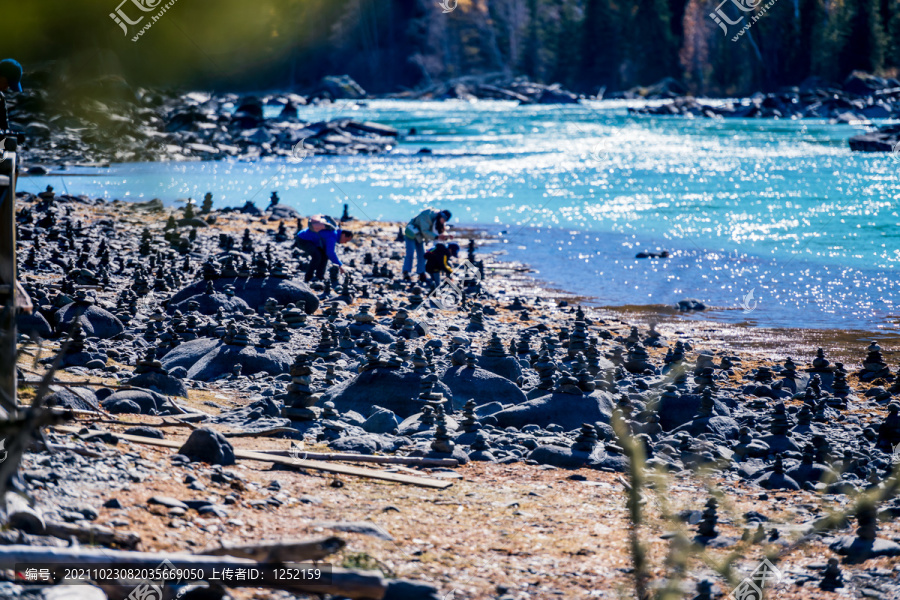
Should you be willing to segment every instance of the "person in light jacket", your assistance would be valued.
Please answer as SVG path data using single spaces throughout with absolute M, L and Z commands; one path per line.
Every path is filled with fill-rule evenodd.
M 445 240 L 448 236 L 444 233 L 446 224 L 452 216 L 450 210 L 439 210 L 432 208 L 426 208 L 408 223 L 404 232 L 406 247 L 406 254 L 403 267 L 403 278 L 408 281 L 413 267 L 414 253 L 416 260 L 416 272 L 421 282 L 426 282 L 425 265 L 425 242 L 436 240 Z

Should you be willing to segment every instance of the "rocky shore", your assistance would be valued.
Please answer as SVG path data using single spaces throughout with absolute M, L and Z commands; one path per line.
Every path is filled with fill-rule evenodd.
M 315 94 L 307 96 L 292 93 L 255 95 L 217 94 L 203 92 L 175 93 L 132 87 L 122 78 L 109 76 L 51 92 L 39 85 L 9 96 L 11 128 L 25 133 L 23 148 L 28 159 L 26 167 L 37 173 L 43 173 L 52 165 L 100 165 L 112 162 L 130 162 L 238 159 L 253 160 L 272 156 L 301 159 L 310 154 L 356 155 L 389 151 L 396 144 L 397 130 L 380 124 L 355 121 L 341 116 L 327 122 L 306 122 L 298 119 L 298 107 L 309 103 L 332 102 L 333 97 L 348 97 L 335 82 L 325 82 Z M 264 109 L 274 107 L 278 116 L 265 118 Z
M 52 388 L 54 405 L 82 411 L 75 433 L 57 430 L 49 436 L 50 447 L 34 448 L 24 457 L 21 485 L 50 520 L 85 530 L 103 521 L 114 531 L 146 532 L 139 539 L 109 538 L 106 545 L 185 549 L 186 539 L 202 547 L 223 533 L 253 540 L 255 532 L 240 527 L 257 510 L 273 521 L 251 517 L 259 531 L 271 533 L 286 514 L 299 529 L 328 530 L 303 514 L 357 515 L 357 508 L 339 509 L 342 478 L 327 492 L 336 512 L 322 514 L 314 499 L 294 495 L 235 465 L 241 447 L 298 458 L 310 451 L 448 461 L 457 465 L 459 511 L 469 510 L 465 494 L 484 495 L 483 480 L 515 487 L 533 476 L 547 487 L 522 491 L 546 496 L 538 516 L 514 503 L 518 518 L 503 526 L 523 537 L 529 557 L 541 558 L 540 540 L 555 534 L 527 529 L 523 522 L 549 523 L 560 505 L 577 521 L 580 509 L 553 491 L 590 483 L 624 509 L 629 487 L 618 484 L 642 451 L 647 468 L 676 480 L 669 509 L 651 502 L 645 510 L 661 557 L 675 526 L 690 532 L 690 543 L 711 553 L 737 551 L 758 562 L 765 552 L 783 552 L 779 597 L 827 597 L 829 587 L 885 597 L 900 594 L 900 502 L 892 470 L 900 461 L 900 372 L 888 365 L 877 343 L 857 350 L 858 366 L 836 362 L 823 350 L 777 362 L 706 345 L 688 336 L 637 328 L 601 312 L 545 297 L 539 289 L 518 287 L 497 263 L 485 263 L 480 243 L 469 244 L 469 267 L 457 270 L 453 292 L 441 290 L 442 309 L 429 301 L 429 289 L 399 279 L 403 245 L 396 241 L 397 225 L 345 220 L 357 237 L 343 249 L 348 272 L 307 286 L 300 275 L 307 258 L 292 245 L 299 214 L 277 203 L 213 211 L 211 203 L 173 212 L 157 201 L 137 204 L 22 192 L 17 202 L 20 278 L 36 309 L 18 320 L 23 344 L 33 337 L 52 349 L 67 339 L 60 376 L 71 383 Z M 467 564 L 468 578 L 450 576 L 444 565 L 464 568 L 456 557 L 418 554 L 422 563 L 403 574 L 420 579 L 426 569 L 443 594 L 462 586 L 472 598 L 539 598 L 518 582 L 518 557 L 501 574 Z M 629 525 L 623 514 L 595 516 L 614 529 L 601 535 L 623 541 L 608 551 L 624 569 L 630 560 L 625 542 Z M 59 534 L 21 528 L 7 532 L 6 543 L 60 545 Z M 33 381 L 53 358 L 28 345 L 20 366 L 20 379 Z M 716 575 L 699 565 L 682 583 L 709 598 Z M 853 506 L 847 521 L 827 525 L 822 516 L 877 491 L 879 500 Z M 178 441 L 170 452 L 149 455 L 127 436 Z M 475 511 L 482 520 L 466 521 L 456 529 L 496 534 L 490 514 Z M 588 584 L 602 589 L 605 582 L 582 573 L 556 585 L 574 592 Z M 380 503 L 399 502 L 405 488 L 380 486 Z M 402 560 L 407 553 L 373 546 L 363 530 L 360 546 Z M 415 472 L 457 480 L 452 470 L 420 466 Z M 551 561 L 561 553 L 602 552 L 548 544 Z M 437 592 L 425 586 L 392 598 L 430 598 Z M 421 546 L 413 513 L 403 541 Z M 698 484 L 697 472 L 709 473 L 715 493 Z M 658 483 L 641 491 L 649 498 L 665 494 Z M 154 527 L 173 528 L 174 536 L 149 535 Z M 625 583 L 623 572 L 613 572 L 604 580 Z M 22 597 L 24 586 L 14 585 L 7 597 Z M 345 493 L 360 500 L 359 482 Z M 732 588 L 720 579 L 714 589 L 726 593 Z M 294 486 L 304 475 L 285 471 Z M 96 468 L 79 468 L 89 456 Z
M 649 89 L 645 95 L 625 94 L 624 97 L 651 99 L 670 99 L 664 103 L 629 109 L 634 114 L 661 116 L 684 116 L 714 118 L 731 118 L 826 119 L 836 122 L 847 123 L 900 117 L 900 81 L 882 78 L 860 72 L 854 72 L 841 84 L 835 84 L 816 78 L 810 78 L 798 86 L 784 89 L 774 93 L 757 93 L 750 97 L 737 100 L 718 101 L 697 99 L 683 94 L 683 89 L 676 85 L 659 85 Z M 673 91 L 682 90 L 682 95 L 673 98 Z

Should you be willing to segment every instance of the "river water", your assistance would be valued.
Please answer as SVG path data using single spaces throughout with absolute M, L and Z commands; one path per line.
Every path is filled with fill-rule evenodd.
M 212 191 L 218 206 L 240 205 L 250 198 L 264 208 L 273 189 L 284 202 L 307 214 L 323 212 L 338 215 L 346 202 L 355 217 L 404 221 L 428 204 L 451 209 L 456 224 L 481 226 L 497 234 L 506 257 L 533 265 L 538 277 L 559 288 L 591 297 L 600 306 L 671 305 L 684 298 L 696 298 L 709 306 L 703 318 L 768 327 L 840 328 L 887 332 L 897 330 L 899 321 L 897 269 L 900 260 L 899 165 L 890 155 L 850 153 L 846 139 L 859 130 L 822 121 L 718 120 L 631 116 L 628 102 L 608 101 L 572 106 L 520 106 L 502 101 L 434 102 L 382 100 L 300 108 L 300 118 L 311 121 L 339 117 L 376 121 L 407 132 L 389 155 L 350 157 L 311 156 L 303 160 L 115 164 L 107 168 L 71 168 L 49 176 L 20 178 L 20 189 L 35 192 L 49 184 L 73 194 L 136 200 L 158 197 L 168 203 Z M 669 259 L 635 260 L 639 250 L 669 250 Z

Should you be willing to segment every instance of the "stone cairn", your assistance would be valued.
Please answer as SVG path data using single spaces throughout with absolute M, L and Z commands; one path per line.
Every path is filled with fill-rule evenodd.
M 833 372 L 834 368 L 830 366 L 830 362 L 825 357 L 823 348 L 817 348 L 816 356 L 812 364 L 812 368 L 808 369 L 809 372 L 822 374 Z
M 274 337 L 277 341 L 286 342 L 291 340 L 291 333 L 288 325 L 284 318 L 284 311 L 279 311 L 272 323 Z
M 464 432 L 468 433 L 472 433 L 480 429 L 481 425 L 477 419 L 475 414 L 476 404 L 474 399 L 469 399 L 464 406 L 463 411 L 463 415 L 464 417 L 461 423 Z
M 785 406 L 783 402 L 780 402 L 775 405 L 773 414 L 770 423 L 770 431 L 773 436 L 790 436 L 791 423 L 786 411 Z
M 578 381 L 578 386 L 584 393 L 590 393 L 596 389 L 596 384 L 594 381 L 593 377 L 588 370 L 588 366 L 583 354 L 579 352 L 575 356 L 572 367 L 574 376 Z
M 601 370 L 600 361 L 601 355 L 597 343 L 597 338 L 593 336 L 589 338 L 589 344 L 585 352 L 585 357 L 587 361 L 587 369 L 590 374 L 595 377 L 600 374 Z
M 578 353 L 585 352 L 588 347 L 587 324 L 584 319 L 584 314 L 579 306 L 576 316 L 576 319 L 574 323 L 573 330 L 569 338 L 568 346 L 567 350 L 569 358 L 574 358 Z
M 422 378 L 420 392 L 418 397 L 418 401 L 432 407 L 443 406 L 447 400 L 440 392 L 435 392 L 434 388 L 438 380 L 437 375 L 432 373 Z
M 419 419 L 420 424 L 428 428 L 429 428 L 435 424 L 435 419 L 434 408 L 430 405 L 425 405 L 422 409 L 420 418 Z
M 716 527 L 718 521 L 717 512 L 717 508 L 718 504 L 715 498 L 710 498 L 706 503 L 700 522 L 698 524 L 698 535 L 705 538 L 715 538 L 718 534 Z
M 863 363 L 863 368 L 859 373 L 861 381 L 872 381 L 879 378 L 886 378 L 890 377 L 890 371 L 882 356 L 881 348 L 874 340 L 867 349 L 867 355 Z
M 784 367 L 780 375 L 785 379 L 795 381 L 797 377 L 796 365 L 789 356 L 785 361 L 783 367 Z
M 374 322 L 375 318 L 370 312 L 371 305 L 367 304 L 363 304 L 359 306 L 359 311 L 353 315 L 353 319 L 357 324 L 362 325 L 370 325 Z
M 409 312 L 402 308 L 397 310 L 395 314 L 391 323 L 391 329 L 402 330 L 406 322 L 409 317 Z
M 832 557 L 828 559 L 826 567 L 823 573 L 823 578 L 820 584 L 820 588 L 827 591 L 833 591 L 843 586 L 843 576 L 837 558 Z
M 627 358 L 624 365 L 629 372 L 637 374 L 641 374 L 648 370 L 654 370 L 649 361 L 649 356 L 643 345 L 638 341 L 631 346 L 628 351 Z
M 137 361 L 136 366 L 134 371 L 135 375 L 154 373 L 162 375 L 168 375 L 168 371 L 164 369 L 161 362 L 156 359 L 156 348 L 150 346 L 146 351 L 143 359 Z
M 878 435 L 876 443 L 876 447 L 887 453 L 893 453 L 894 449 L 900 442 L 900 405 L 896 402 L 891 402 L 888 406 L 888 414 L 878 428 Z
M 553 390 L 555 382 L 555 376 L 557 369 L 555 362 L 550 357 L 549 352 L 545 350 L 539 357 L 534 367 L 538 372 L 540 380 L 537 387 L 542 390 Z
M 446 416 L 440 404 L 436 410 L 436 426 L 434 438 L 431 444 L 431 448 L 434 452 L 448 454 L 452 453 L 455 445 L 449 434 L 447 426 Z
M 851 390 L 847 381 L 846 376 L 847 374 L 843 367 L 842 363 L 835 363 L 834 372 L 834 380 L 832 386 L 834 396 L 843 400 L 845 400 L 850 395 Z
M 334 341 L 331 330 L 327 324 L 323 323 L 320 330 L 320 340 L 314 351 L 315 355 L 324 359 L 327 361 L 332 359 L 334 350 Z
M 317 415 L 311 408 L 319 401 L 321 395 L 313 392 L 312 385 L 312 379 L 311 356 L 306 353 L 299 353 L 290 369 L 291 381 L 286 392 L 281 398 L 285 405 L 284 416 L 297 420 L 314 420 Z
M 481 356 L 488 357 L 499 358 L 506 357 L 507 353 L 503 346 L 502 341 L 496 331 L 491 334 L 490 339 Z
M 413 367 L 413 372 L 421 376 L 425 375 L 429 372 L 428 368 L 429 362 L 422 348 L 416 348 L 412 356 L 410 361 Z
M 468 315 L 469 322 L 466 328 L 466 332 L 472 332 L 485 331 L 486 328 L 484 323 L 483 306 L 479 303 L 474 303 L 471 308 Z
M 699 418 L 712 418 L 715 406 L 713 396 L 713 389 L 710 387 L 705 387 L 702 392 L 700 405 L 696 417 Z
M 595 427 L 588 423 L 584 423 L 577 437 L 576 436 L 574 447 L 578 450 L 589 453 L 593 451 L 593 450 L 599 442 L 599 439 Z
M 516 341 L 516 350 L 515 354 L 520 356 L 529 355 L 531 354 L 530 342 L 531 338 L 530 333 L 523 331 L 519 335 Z

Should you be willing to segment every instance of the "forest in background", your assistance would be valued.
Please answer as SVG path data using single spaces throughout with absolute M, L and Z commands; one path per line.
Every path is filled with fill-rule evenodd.
M 674 77 L 695 95 L 733 96 L 797 85 L 811 76 L 839 82 L 855 69 L 892 77 L 900 66 L 900 0 L 776 0 L 737 42 L 731 39 L 767 2 L 760 0 L 729 0 L 721 9 L 730 19 L 745 18 L 726 34 L 710 17 L 722 0 L 468 0 L 444 0 L 453 10 L 445 14 L 438 0 L 178 0 L 136 43 L 130 40 L 143 23 L 124 32 L 109 16 L 119 7 L 134 18 L 142 14 L 131 2 L 153 7 L 166 4 L 158 0 L 82 0 L 7 2 L 4 13 L 3 53 L 19 58 L 28 68 L 55 60 L 54 81 L 87 80 L 97 75 L 120 74 L 133 83 L 177 89 L 249 90 L 309 88 L 324 75 L 349 74 L 372 94 L 420 88 L 459 77 L 497 73 L 561 85 L 585 94 L 650 85 L 665 77 Z M 743 13 L 735 3 L 756 8 Z

